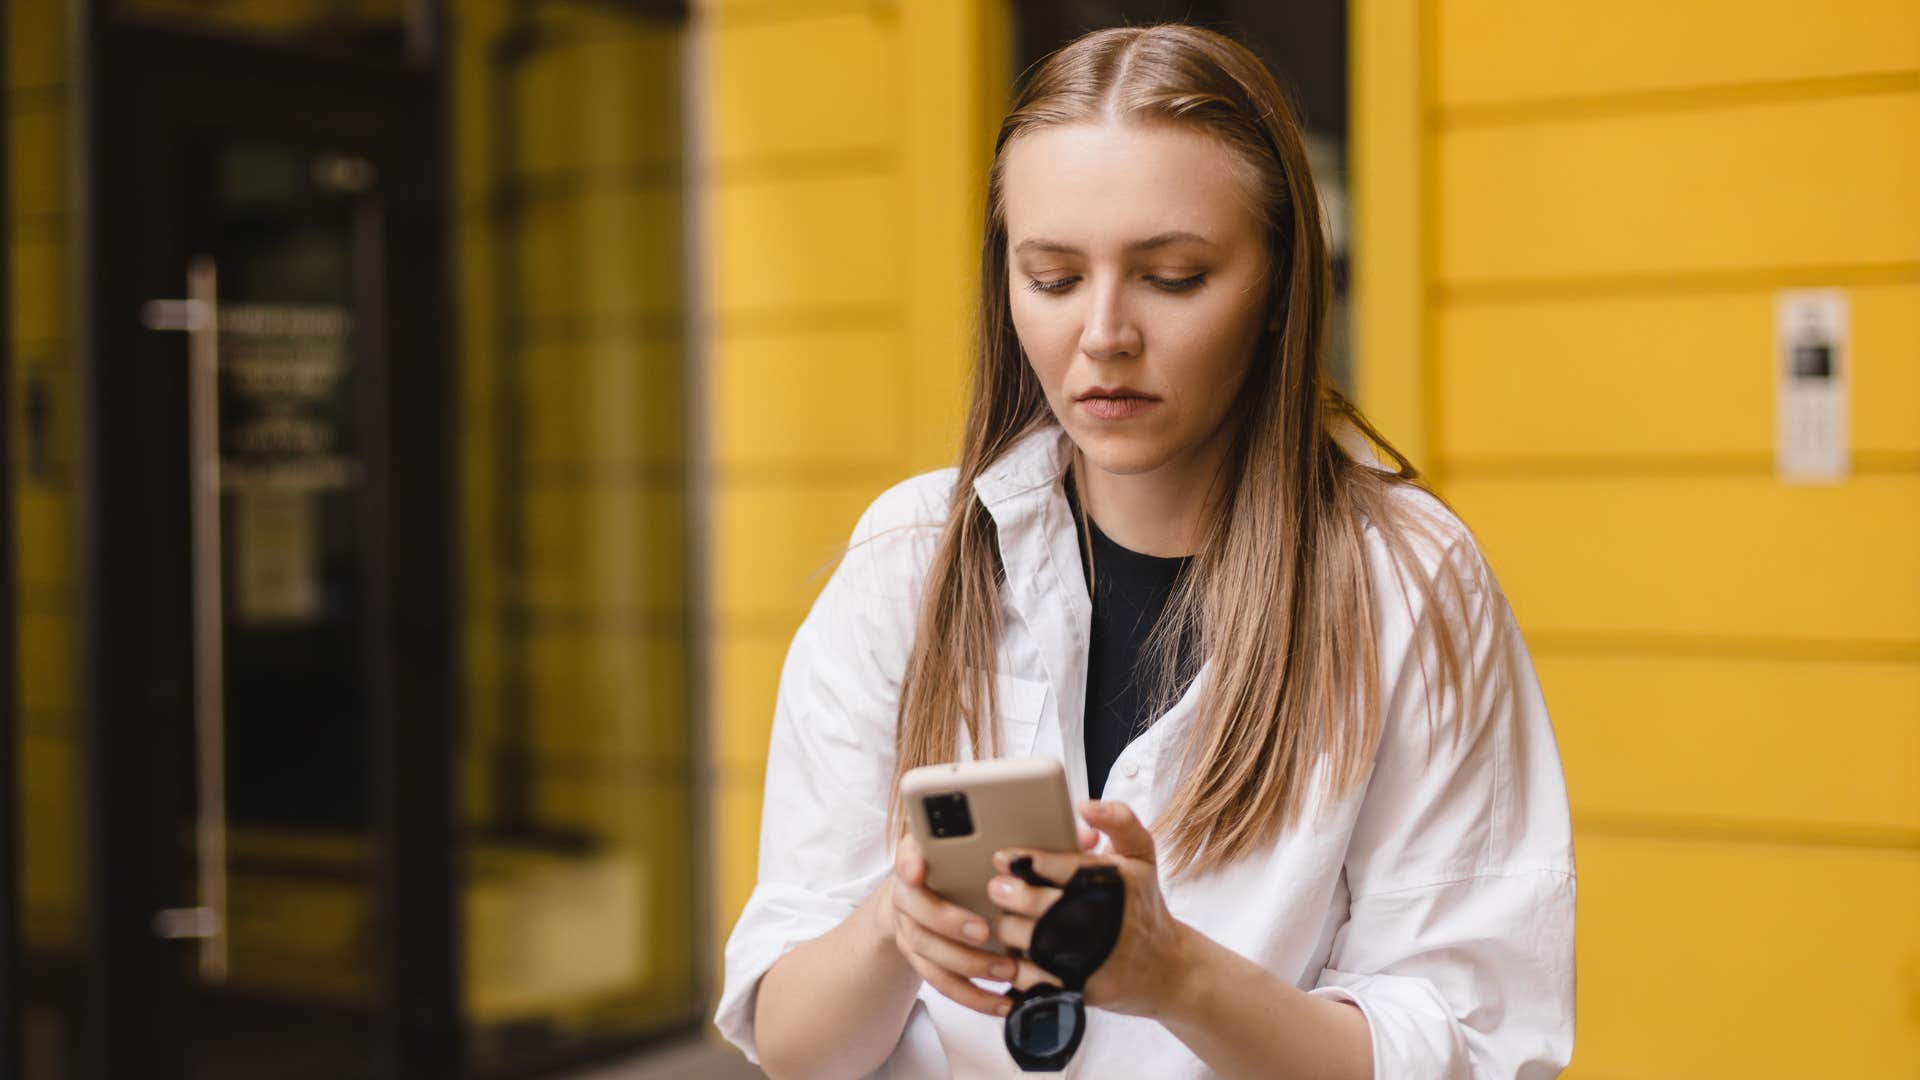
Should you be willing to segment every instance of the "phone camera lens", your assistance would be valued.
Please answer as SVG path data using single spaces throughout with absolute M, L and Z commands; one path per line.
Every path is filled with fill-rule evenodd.
M 974 831 L 966 796 L 962 793 L 952 793 L 928 797 L 923 800 L 932 836 L 936 838 L 944 838 L 970 835 Z

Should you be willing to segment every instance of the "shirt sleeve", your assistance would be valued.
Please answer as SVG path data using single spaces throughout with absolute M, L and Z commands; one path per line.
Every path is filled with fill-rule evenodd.
M 1443 617 L 1410 619 L 1397 596 L 1375 613 L 1404 646 L 1382 660 L 1383 735 L 1344 866 L 1351 907 L 1312 994 L 1351 1002 L 1369 1022 L 1376 1078 L 1552 1077 L 1568 1065 L 1573 1044 L 1575 881 L 1569 811 L 1562 768 L 1540 685 L 1506 600 L 1469 537 L 1449 548 L 1441 567 L 1463 585 L 1457 596 L 1442 587 L 1427 609 Z M 1462 647 L 1469 691 L 1458 696 L 1431 689 L 1436 625 Z
M 724 948 L 724 984 L 714 1020 L 719 1032 L 758 1065 L 754 1017 L 759 982 L 775 962 L 793 948 L 834 928 L 871 895 L 891 869 L 892 853 L 885 834 L 886 803 L 895 760 L 896 708 L 927 558 L 939 527 L 927 528 L 904 485 L 880 497 L 862 516 L 844 556 L 796 633 L 781 672 L 768 748 L 756 884 Z

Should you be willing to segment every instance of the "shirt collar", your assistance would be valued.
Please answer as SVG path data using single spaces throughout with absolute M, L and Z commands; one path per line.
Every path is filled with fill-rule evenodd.
M 975 479 L 974 490 L 986 507 L 998 517 L 997 508 L 1022 496 L 1056 483 L 1063 474 L 1070 460 L 1071 443 L 1062 427 L 1055 422 L 1038 426 L 1018 438 L 998 459 L 987 465 Z

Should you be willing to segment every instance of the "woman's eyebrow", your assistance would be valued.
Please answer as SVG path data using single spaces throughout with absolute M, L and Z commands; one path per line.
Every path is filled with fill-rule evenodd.
M 1192 232 L 1172 230 L 1129 244 L 1126 250 L 1133 251 L 1148 250 L 1179 242 L 1194 242 L 1211 247 L 1216 245 L 1208 239 Z M 1024 240 L 1014 248 L 1015 252 L 1035 251 L 1068 254 L 1082 254 L 1078 249 L 1058 241 L 1036 237 Z

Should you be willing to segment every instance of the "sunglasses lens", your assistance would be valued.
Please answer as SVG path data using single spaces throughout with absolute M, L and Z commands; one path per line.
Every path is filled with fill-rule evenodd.
M 1024 1051 L 1034 1055 L 1047 1056 L 1060 1053 L 1070 1044 L 1077 1029 L 1077 1017 L 1071 1000 L 1060 997 L 1047 997 L 1030 1001 L 1022 1005 L 1014 1017 L 1015 1025 L 1014 1035 L 1016 1041 Z

